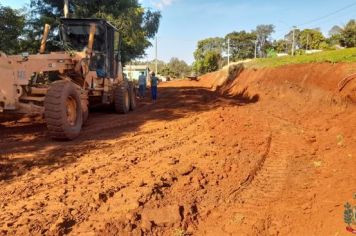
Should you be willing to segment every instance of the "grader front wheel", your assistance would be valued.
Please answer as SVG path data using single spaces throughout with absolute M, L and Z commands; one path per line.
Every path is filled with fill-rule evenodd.
M 81 105 L 81 100 L 80 95 L 75 86 L 72 82 L 66 81 L 56 81 L 50 85 L 50 87 L 46 95 L 44 103 L 45 111 L 45 119 L 50 136 L 55 139 L 62 140 L 71 140 L 77 137 L 81 130 L 83 123 L 83 117 Z

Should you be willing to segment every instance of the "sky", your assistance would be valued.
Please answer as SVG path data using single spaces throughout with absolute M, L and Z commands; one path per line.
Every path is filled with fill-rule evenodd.
M 230 32 L 244 30 L 250 31 L 254 29 L 260 24 L 271 24 L 275 25 L 275 33 L 271 36 L 275 39 L 281 39 L 294 26 L 298 26 L 298 28 L 315 28 L 319 27 L 326 36 L 333 25 L 343 26 L 351 19 L 356 19 L 356 0 L 300 0 L 296 1 L 280 0 L 166 0 L 138 0 L 146 8 L 156 9 L 161 11 L 162 15 L 160 26 L 157 36 L 158 44 L 158 59 L 168 62 L 172 57 L 176 57 L 185 61 L 190 64 L 194 61 L 193 53 L 199 40 L 211 37 L 223 37 Z M 0 0 L 1 5 L 19 8 L 29 3 L 30 0 Z M 155 55 L 154 47 L 151 47 L 146 51 L 147 55 L 143 60 L 150 60 L 154 59 Z M 154 45 L 154 39 L 151 44 Z

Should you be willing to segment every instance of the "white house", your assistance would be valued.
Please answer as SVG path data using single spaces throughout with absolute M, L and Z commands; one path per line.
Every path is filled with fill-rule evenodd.
M 138 80 L 139 76 L 140 76 L 141 72 L 144 72 L 144 74 L 147 78 L 147 75 L 149 72 L 148 66 L 146 65 L 126 65 L 123 69 L 123 71 L 126 75 L 130 81 L 137 80 Z

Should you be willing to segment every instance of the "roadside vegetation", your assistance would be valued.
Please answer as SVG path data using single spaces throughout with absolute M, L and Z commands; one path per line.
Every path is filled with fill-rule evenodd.
M 163 76 L 168 77 L 171 79 L 176 79 L 183 78 L 190 75 L 191 73 L 191 66 L 187 64 L 184 60 L 181 60 L 175 57 L 172 57 L 169 62 L 165 62 L 160 60 L 157 61 L 157 66 L 158 74 Z M 150 71 L 155 71 L 155 64 L 156 64 L 155 60 L 151 60 L 153 61 L 134 61 L 133 60 L 132 65 L 146 65 L 149 67 Z
M 282 39 L 272 39 L 272 35 L 275 31 L 275 26 L 270 24 L 264 25 L 258 25 L 255 30 L 250 32 L 244 31 L 235 31 L 228 34 L 224 37 L 207 38 L 199 41 L 196 49 L 194 53 L 195 61 L 193 65 L 193 69 L 197 74 L 202 74 L 215 71 L 227 65 L 228 49 L 228 44 L 230 47 L 230 61 L 241 61 L 246 59 L 259 58 L 248 64 L 252 66 L 279 66 L 289 64 L 319 62 L 355 62 L 355 49 L 351 49 L 356 47 L 356 20 L 352 19 L 343 26 L 333 26 L 326 37 L 319 28 L 294 29 L 286 33 Z M 306 55 L 306 52 L 312 52 L 316 54 Z M 295 56 L 291 57 L 293 50 Z M 322 51 L 320 54 L 314 52 Z
M 280 57 L 268 58 L 260 58 L 246 63 L 245 66 L 249 68 L 273 67 L 282 66 L 292 64 L 315 63 L 322 63 L 324 62 L 329 63 L 352 62 L 356 62 L 356 48 L 351 48 L 347 49 L 330 51 L 325 51 L 313 54 L 307 55 L 298 55 L 293 57 L 291 56 Z

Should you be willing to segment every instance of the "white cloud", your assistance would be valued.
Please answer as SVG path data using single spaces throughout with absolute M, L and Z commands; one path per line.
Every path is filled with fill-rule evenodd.
M 175 0 L 160 0 L 156 1 L 151 1 L 152 5 L 161 10 L 171 5 Z

